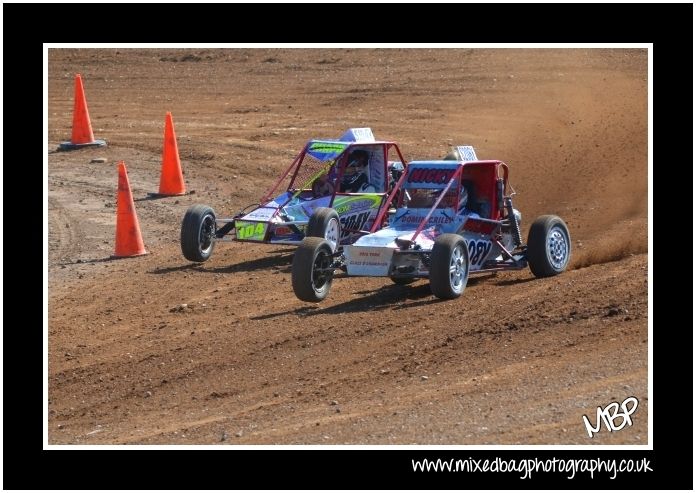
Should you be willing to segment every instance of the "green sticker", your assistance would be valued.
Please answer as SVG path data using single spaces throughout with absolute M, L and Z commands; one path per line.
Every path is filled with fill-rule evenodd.
M 334 201 L 333 207 L 340 216 L 347 213 L 356 212 L 368 209 L 378 209 L 382 202 L 384 195 L 382 194 L 367 193 L 356 196 L 337 196 Z
M 331 153 L 340 152 L 344 150 L 347 146 L 347 144 L 335 143 L 319 142 L 315 142 L 310 145 L 309 150 L 313 151 L 317 151 L 327 153 Z
M 235 221 L 236 234 L 237 240 L 264 241 L 265 235 L 268 225 L 267 223 L 259 222 L 253 222 Z

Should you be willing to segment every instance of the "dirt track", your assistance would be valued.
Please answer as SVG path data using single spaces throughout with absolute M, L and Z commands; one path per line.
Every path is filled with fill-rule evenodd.
M 647 52 L 643 50 L 199 50 L 53 50 L 49 51 L 48 149 L 70 138 L 74 73 L 82 73 L 95 137 L 108 140 L 109 147 L 48 155 L 49 239 L 49 444 L 647 444 L 647 288 Z M 432 297 L 426 280 L 403 288 L 383 279 L 337 279 L 327 302 L 315 306 L 295 299 L 288 278 L 293 249 L 236 243 L 218 245 L 210 261 L 197 266 L 183 259 L 179 247 L 179 223 L 189 204 L 206 202 L 224 217 L 257 200 L 308 139 L 337 137 L 350 126 L 370 126 L 378 138 L 397 141 L 406 160 L 442 157 L 452 144 L 474 144 L 479 157 L 507 161 L 525 229 L 538 214 L 558 214 L 567 221 L 573 240 L 573 268 L 552 279 L 535 279 L 529 271 L 472 277 L 461 299 L 443 302 Z M 117 160 L 126 160 L 148 256 L 113 261 Z M 165 111 L 172 111 L 189 195 L 149 201 L 147 192 L 157 192 Z M 630 427 L 588 438 L 581 417 L 632 395 L 641 401 Z M 107 164 L 89 164 L 92 157 L 107 157 Z

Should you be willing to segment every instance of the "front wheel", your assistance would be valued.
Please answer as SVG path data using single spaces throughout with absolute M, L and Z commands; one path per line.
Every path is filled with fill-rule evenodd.
M 443 299 L 453 299 L 461 296 L 467 284 L 470 264 L 467 244 L 461 236 L 454 234 L 442 234 L 435 240 L 431 257 L 430 272 L 430 284 L 432 293 L 437 297 Z
M 186 212 L 182 222 L 180 239 L 181 249 L 185 258 L 194 262 L 203 262 L 207 260 L 212 253 L 215 244 L 214 240 L 216 229 L 216 225 L 215 214 L 212 208 L 205 205 L 197 204 L 190 207 Z
M 527 258 L 530 269 L 536 277 L 548 277 L 560 274 L 566 269 L 570 258 L 571 250 L 571 242 L 567 226 L 560 217 L 553 215 L 544 215 L 537 218 L 532 224 L 528 235 Z
M 332 248 L 329 242 L 321 238 L 311 237 L 306 237 L 297 249 L 293 257 L 291 274 L 293 291 L 299 300 L 310 302 L 319 302 L 326 298 L 329 292 L 333 278 L 334 270 L 331 266 L 333 263 Z
M 332 252 L 335 252 L 338 248 L 340 236 L 340 223 L 338 214 L 334 209 L 323 207 L 319 207 L 314 211 L 309 220 L 306 231 L 306 237 L 316 237 L 324 239 L 330 244 Z

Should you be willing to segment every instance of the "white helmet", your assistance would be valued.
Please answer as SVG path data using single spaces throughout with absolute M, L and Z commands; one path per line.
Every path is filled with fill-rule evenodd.
M 452 147 L 448 153 L 443 159 L 444 160 L 462 161 L 459 151 L 456 147 Z

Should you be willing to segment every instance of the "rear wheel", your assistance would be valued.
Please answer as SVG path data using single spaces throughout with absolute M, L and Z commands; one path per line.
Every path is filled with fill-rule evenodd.
M 431 257 L 430 270 L 430 284 L 432 293 L 437 297 L 443 299 L 451 299 L 459 297 L 465 289 L 469 273 L 469 258 L 467 244 L 461 236 L 454 234 L 443 234 L 435 240 Z
M 185 258 L 191 261 L 198 262 L 203 262 L 207 260 L 212 253 L 215 244 L 214 240 L 216 229 L 215 213 L 212 208 L 205 205 L 197 204 L 190 207 L 186 212 L 182 222 L 180 239 L 181 249 Z
M 527 258 L 530 269 L 536 277 L 548 277 L 560 274 L 566 269 L 570 258 L 571 246 L 570 236 L 566 225 L 560 217 L 553 215 L 545 215 L 537 218 L 532 224 L 529 231 L 527 249 Z
M 322 238 L 306 237 L 295 252 L 292 264 L 292 284 L 293 290 L 299 300 L 310 302 L 319 302 L 326 298 L 329 292 L 335 271 L 330 267 L 333 263 L 332 250 L 330 243 Z
M 340 224 L 339 217 L 335 210 L 327 207 L 318 207 L 313 213 L 309 220 L 306 232 L 306 236 L 311 237 L 317 237 L 325 240 L 330 244 L 332 252 L 335 252 L 338 248 L 340 236 Z

